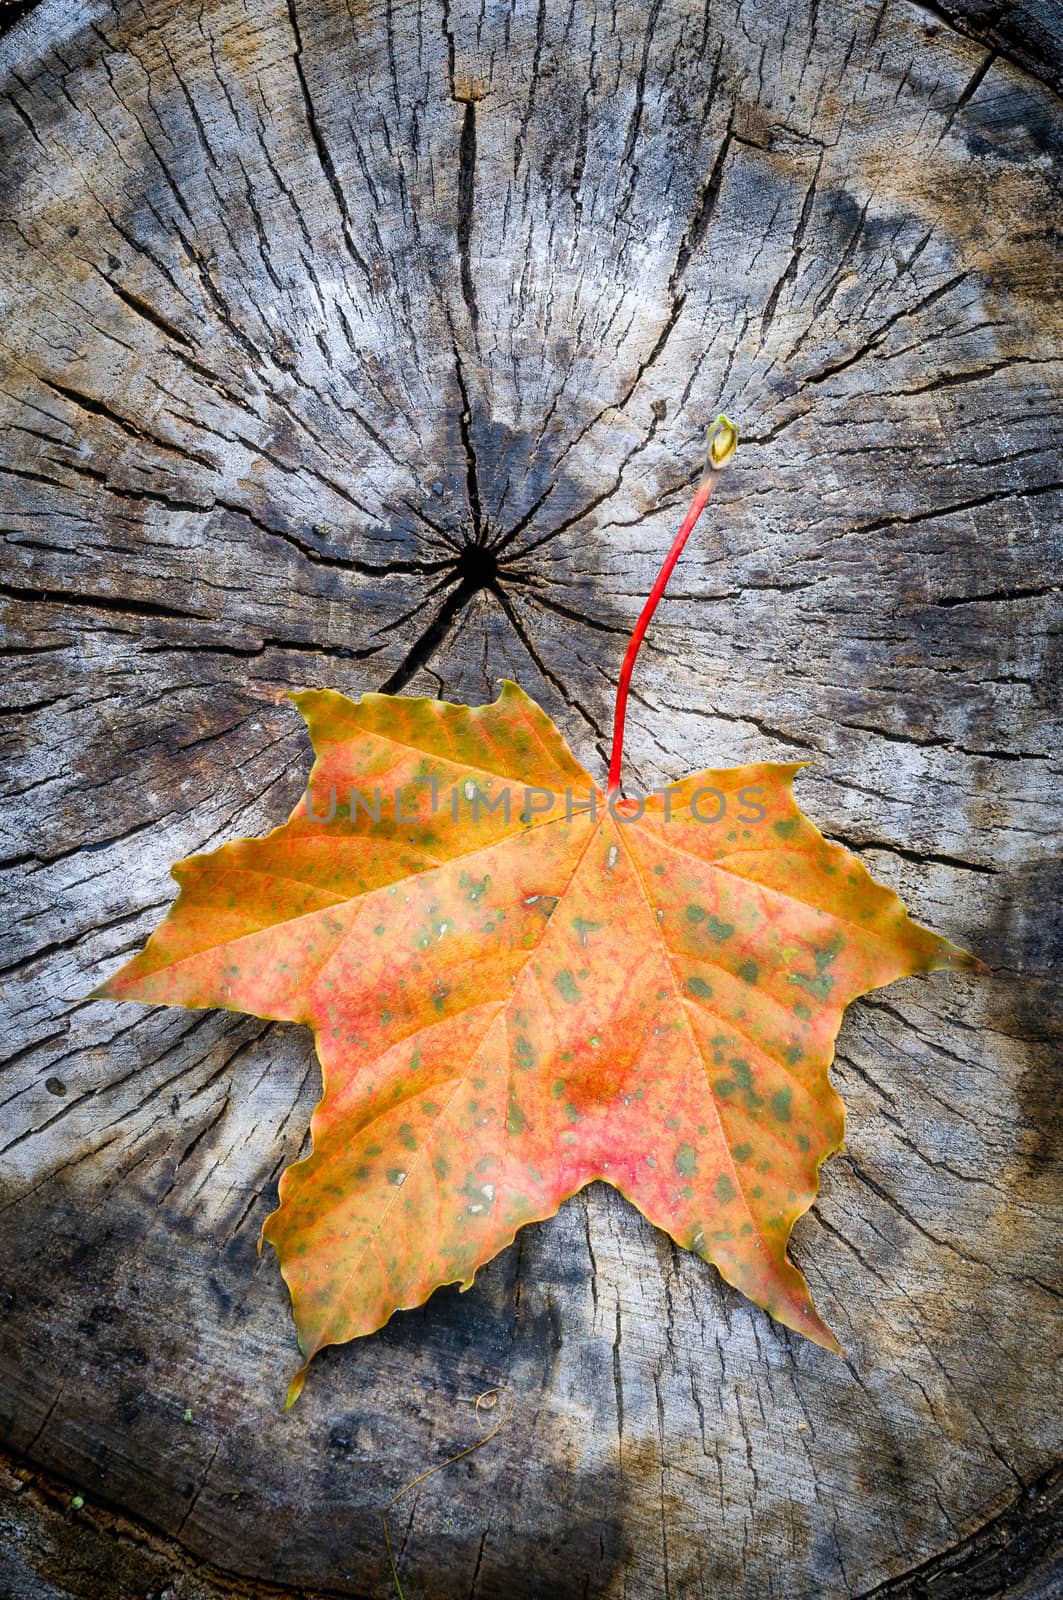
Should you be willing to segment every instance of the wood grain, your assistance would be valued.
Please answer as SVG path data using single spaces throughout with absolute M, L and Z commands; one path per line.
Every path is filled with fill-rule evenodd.
M 496 4 L 441 0 L 42 0 L 0 39 L 0 432 L 5 762 L 0 1417 L 10 1459 L 0 1558 L 17 1599 L 271 1592 L 381 1597 L 390 1591 L 378 1510 L 404 1482 L 474 1439 L 473 1397 L 499 1383 L 516 1397 L 513 1421 L 488 1448 L 429 1480 L 394 1516 L 409 1599 L 694 1600 L 984 1593 L 1047 1597 L 1062 1580 L 1046 1476 L 1059 1460 L 1058 1095 L 1060 494 L 1059 43 L 1047 4 L 985 14 L 954 4 Z M 309 753 L 286 688 L 392 689 L 482 702 L 512 675 L 554 715 L 582 761 L 603 772 L 613 687 L 626 638 L 699 469 L 704 425 L 723 405 L 746 435 L 640 658 L 628 729 L 629 783 L 655 786 L 699 765 L 807 756 L 801 804 L 933 925 L 981 955 L 992 975 L 907 980 L 856 1005 L 840 1036 L 835 1078 L 848 1106 L 848 1137 L 795 1249 L 847 1361 L 788 1336 L 599 1185 L 520 1237 L 463 1296 L 448 1289 L 371 1338 L 324 1356 L 297 1408 L 281 1414 L 294 1336 L 276 1264 L 255 1245 L 281 1170 L 300 1150 L 319 1081 L 308 1033 L 243 1017 L 91 1004 L 82 997 L 141 943 L 172 895 L 171 861 L 278 823 L 301 791 Z M 1030 1529 L 982 1587 L 977 1562 L 1001 1528 Z

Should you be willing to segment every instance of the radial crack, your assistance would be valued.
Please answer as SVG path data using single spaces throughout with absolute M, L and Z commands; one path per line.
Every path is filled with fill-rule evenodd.
M 471 268 L 470 249 L 473 219 L 475 183 L 476 141 L 476 101 L 471 97 L 464 102 L 465 107 L 459 149 L 457 232 L 462 296 L 468 311 L 474 342 L 478 337 L 478 308 Z

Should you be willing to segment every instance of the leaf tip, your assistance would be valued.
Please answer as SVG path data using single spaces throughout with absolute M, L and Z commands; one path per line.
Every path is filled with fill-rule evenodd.
M 137 958 L 133 957 L 117 969 L 111 976 L 95 986 L 85 996 L 71 997 L 67 1003 L 72 1005 L 100 1001 L 122 1002 L 131 999 L 140 999 L 137 995 L 130 995 L 120 981 Z
M 504 677 L 499 680 L 500 686 L 498 698 L 495 704 L 499 705 L 508 700 L 517 699 L 521 701 L 526 701 L 530 698 L 516 681 Z
M 936 959 L 933 964 L 935 968 L 949 968 L 969 971 L 978 976 L 990 975 L 992 969 L 976 955 L 972 952 L 939 935 L 937 941 Z
M 284 1408 L 285 1412 L 291 1409 L 299 1398 L 303 1390 L 309 1366 L 308 1361 L 293 1377 L 288 1388 Z
M 309 689 L 294 689 L 281 691 L 278 695 L 278 702 L 285 699 L 290 701 L 297 709 L 305 721 L 309 722 L 309 709 L 318 700 L 332 691 L 311 688 Z

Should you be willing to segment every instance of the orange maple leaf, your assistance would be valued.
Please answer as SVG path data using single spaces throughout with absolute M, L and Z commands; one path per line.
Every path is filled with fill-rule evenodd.
M 174 868 L 182 893 L 143 951 L 95 992 L 101 998 L 231 1009 L 312 1026 L 322 1067 L 324 1093 L 312 1119 L 313 1152 L 282 1175 L 279 1207 L 264 1224 L 291 1293 L 304 1363 L 288 1391 L 291 1404 L 316 1351 L 378 1329 L 397 1309 L 418 1306 L 442 1283 L 468 1284 L 526 1223 L 553 1216 L 564 1199 L 597 1179 L 613 1185 L 678 1243 L 716 1265 L 727 1280 L 780 1321 L 828 1348 L 839 1349 L 786 1250 L 794 1223 L 817 1195 L 819 1165 L 842 1141 L 845 1111 L 827 1075 L 844 1009 L 854 997 L 906 974 L 977 961 L 910 918 L 898 898 L 800 813 L 791 790 L 798 764 L 767 763 L 698 773 L 645 800 L 618 799 L 622 698 L 609 795 L 598 790 L 544 712 L 509 681 L 494 704 L 473 708 L 424 699 L 314 691 L 295 696 L 317 753 L 305 801 L 266 840 L 242 840 Z M 625 664 L 621 695 L 662 580 L 648 603 Z
M 528 1222 L 554 1215 L 563 1199 L 598 1178 L 614 1185 L 678 1243 L 716 1264 L 726 1279 L 788 1326 L 837 1349 L 786 1249 L 792 1226 L 817 1194 L 819 1165 L 842 1141 L 844 1108 L 827 1075 L 844 1008 L 853 997 L 909 973 L 972 961 L 948 941 L 912 922 L 897 897 L 799 812 L 790 787 L 800 764 L 769 763 L 700 773 L 647 800 L 606 803 L 544 712 L 509 682 L 495 703 L 475 709 L 429 700 L 312 692 L 296 696 L 318 754 L 305 803 L 264 841 L 243 840 L 175 867 L 182 894 L 143 952 L 97 991 L 97 997 L 232 1009 L 313 1026 L 325 1089 L 312 1121 L 313 1154 L 287 1169 L 264 1233 L 279 1253 L 307 1362 L 322 1348 L 369 1332 L 454 1280 L 464 1285 Z

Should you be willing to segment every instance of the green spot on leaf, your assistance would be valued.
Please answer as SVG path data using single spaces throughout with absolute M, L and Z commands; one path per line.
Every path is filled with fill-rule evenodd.
M 556 974 L 554 981 L 555 986 L 563 999 L 569 1003 L 577 1003 L 580 999 L 580 993 L 571 970 L 565 968 Z
M 749 1061 L 743 1058 L 732 1058 L 729 1063 L 738 1086 L 744 1090 L 750 1090 L 753 1086 L 752 1070 Z
M 696 1173 L 697 1161 L 695 1148 L 687 1142 L 677 1148 L 674 1159 L 677 1170 L 685 1177 L 691 1177 Z
M 833 978 L 827 972 L 823 972 L 814 977 L 796 973 L 789 974 L 789 982 L 799 987 L 811 996 L 820 1000 L 827 999 L 834 986 Z

